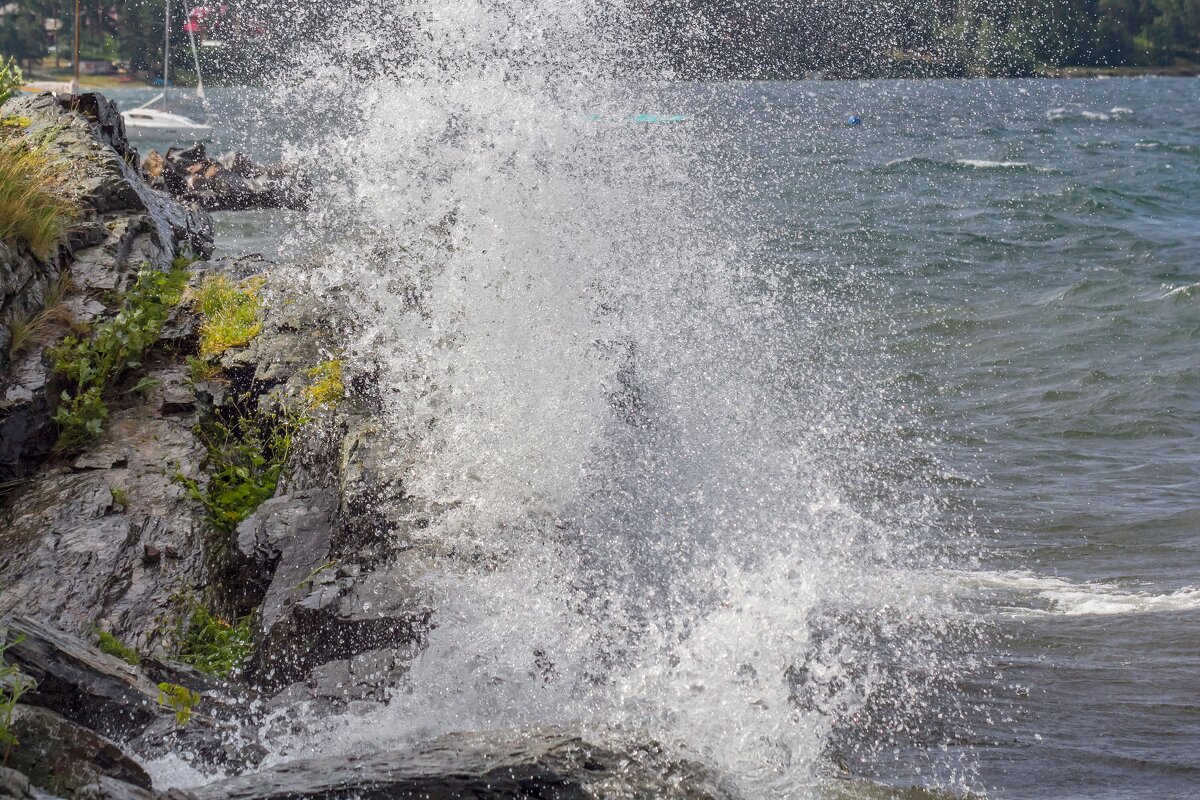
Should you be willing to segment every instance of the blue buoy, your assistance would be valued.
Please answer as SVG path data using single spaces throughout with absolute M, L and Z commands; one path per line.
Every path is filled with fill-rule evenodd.
M 852 115 L 847 119 L 846 124 L 849 126 L 858 126 L 862 124 L 861 118 L 857 115 Z

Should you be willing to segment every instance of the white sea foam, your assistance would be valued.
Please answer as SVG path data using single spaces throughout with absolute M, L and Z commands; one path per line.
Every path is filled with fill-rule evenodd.
M 961 579 L 964 589 L 974 592 L 982 591 L 996 593 L 998 599 L 1011 601 L 1011 609 L 1019 613 L 1042 615 L 1085 616 L 1102 616 L 1171 611 L 1184 611 L 1200 609 L 1200 588 L 1186 587 L 1170 592 L 1156 592 L 1125 587 L 1099 581 L 1079 583 L 1056 577 L 1039 575 L 1029 571 L 963 573 Z
M 978 159 L 960 159 L 955 162 L 961 165 L 979 169 L 1013 169 L 1028 168 L 1031 166 L 1029 162 L 1015 161 L 998 161 Z

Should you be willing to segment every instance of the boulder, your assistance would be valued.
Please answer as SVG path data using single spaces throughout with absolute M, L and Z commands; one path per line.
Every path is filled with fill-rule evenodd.
M 100 301 L 127 287 L 143 263 L 166 271 L 178 252 L 211 253 L 213 223 L 204 211 L 184 205 L 147 185 L 136 165 L 138 156 L 125 139 L 123 121 L 115 105 L 100 94 L 87 93 L 56 98 L 48 94 L 12 98 L 3 105 L 3 114 L 29 119 L 28 126 L 14 130 L 68 168 L 64 191 L 76 200 L 82 212 L 57 255 L 43 263 L 6 245 L 0 245 L 0 485 L 30 474 L 49 454 L 56 435 L 49 418 L 58 399 L 43 352 L 49 341 L 38 341 L 10 360 L 11 325 L 18 319 L 30 320 L 43 311 L 48 291 L 68 269 L 72 284 L 55 315 L 69 309 L 72 324 L 88 323 L 109 310 Z
M 64 795 L 73 795 L 84 787 L 97 781 L 104 775 L 149 790 L 152 782 L 144 769 L 112 741 L 47 709 L 20 703 L 16 708 L 10 729 L 20 743 L 9 752 L 8 764 L 28 777 L 34 786 L 43 790 Z

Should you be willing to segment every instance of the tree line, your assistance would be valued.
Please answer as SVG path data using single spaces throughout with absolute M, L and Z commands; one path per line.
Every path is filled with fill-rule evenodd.
M 911 0 L 901 3 L 879 0 L 640 0 L 639 26 L 647 55 L 682 77 L 793 77 L 819 71 L 829 76 L 924 76 L 1029 75 L 1044 67 L 1077 66 L 1100 67 L 1194 65 L 1200 61 L 1200 0 Z M 225 0 L 203 35 L 223 39 L 225 46 L 210 53 L 206 72 L 232 80 L 250 80 L 274 69 L 294 38 L 319 39 L 318 31 L 297 29 L 298 4 L 281 0 Z M 126 61 L 136 73 L 161 74 L 165 2 L 161 0 L 83 0 L 81 30 L 85 57 Z M 61 20 L 59 58 L 69 60 L 73 21 L 72 0 L 10 0 L 0 3 L 0 53 L 30 64 L 46 56 L 55 32 L 47 29 L 46 20 Z M 173 70 L 190 68 L 183 1 L 172 2 Z M 301 15 L 311 22 L 321 16 L 316 3 Z M 403 14 L 403 2 L 383 4 L 394 14 Z

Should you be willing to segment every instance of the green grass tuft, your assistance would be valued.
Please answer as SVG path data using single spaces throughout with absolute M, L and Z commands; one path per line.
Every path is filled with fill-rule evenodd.
M 344 398 L 346 390 L 343 378 L 343 370 L 341 360 L 334 359 L 320 364 L 308 371 L 308 376 L 311 382 L 305 392 L 306 398 L 310 409 L 335 405 Z
M 112 634 L 105 631 L 98 631 L 98 647 L 102 652 L 116 657 L 132 665 L 140 665 L 142 656 L 133 648 L 125 644 Z
M 78 212 L 76 205 L 63 189 L 60 169 L 41 152 L 19 139 L 4 140 L 0 137 L 0 240 L 16 248 L 27 248 L 39 260 L 46 261 L 54 255 Z
M 193 296 L 203 317 L 200 333 L 200 354 L 204 357 L 216 356 L 232 348 L 245 346 L 257 336 L 261 330 L 259 315 L 261 308 L 260 293 L 265 283 L 263 278 L 254 278 L 238 283 L 223 275 L 206 277 Z

